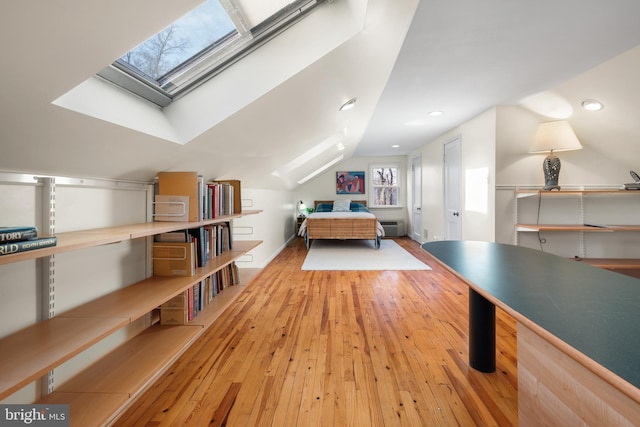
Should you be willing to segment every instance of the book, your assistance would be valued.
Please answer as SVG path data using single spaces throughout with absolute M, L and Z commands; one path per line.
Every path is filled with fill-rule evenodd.
M 194 312 L 194 303 L 193 305 L 194 299 L 194 287 L 192 286 L 187 289 L 187 317 L 188 321 L 190 321 L 194 319 L 196 315 Z
M 184 325 L 188 323 L 188 315 L 187 311 L 183 308 L 169 308 L 161 307 L 160 312 L 160 325 Z
M 153 269 L 154 275 L 161 276 L 191 276 L 195 274 L 195 250 L 193 242 L 155 242 L 153 245 Z
M 191 240 L 189 234 L 184 230 L 179 230 L 181 231 L 176 231 L 161 233 L 155 236 L 155 242 L 188 242 Z
M 205 213 L 206 209 L 205 206 L 206 202 L 205 200 L 206 194 L 204 190 L 204 179 L 202 175 L 198 175 L 197 178 L 198 188 L 197 186 L 198 198 L 198 221 L 203 221 L 205 218 Z
M 230 206 L 228 206 L 227 211 L 231 214 L 239 214 L 242 212 L 241 199 L 241 181 L 236 179 L 230 179 L 228 180 L 215 180 L 214 182 L 222 184 L 231 186 L 231 190 L 226 190 L 230 193 L 224 199 L 229 201 L 228 202 Z
M 20 241 L 4 243 L 0 244 L 0 256 L 5 255 L 21 252 L 45 248 L 48 247 L 56 246 L 57 242 L 57 239 L 54 235 L 53 237 L 37 238 L 29 240 Z
M 222 184 L 211 181 L 212 182 L 207 182 L 207 186 L 208 190 L 207 193 L 208 197 L 207 204 L 209 207 L 210 214 L 209 218 L 216 218 L 222 215 Z
M 155 195 L 154 210 L 154 221 L 168 221 L 189 222 L 189 196 L 164 195 L 160 194 Z
M 225 216 L 234 214 L 233 209 L 234 191 L 234 187 L 228 183 L 218 182 L 219 196 L 218 200 L 219 204 L 219 214 Z
M 199 207 L 201 203 L 199 197 L 199 179 L 198 172 L 188 171 L 186 172 L 160 172 L 157 177 L 158 181 L 158 195 L 173 196 L 185 196 L 189 197 L 188 221 L 192 222 L 196 222 L 200 220 Z
M 185 303 L 186 303 L 187 291 L 182 292 L 164 303 L 160 307 L 160 325 L 182 325 L 187 323 L 188 319 Z
M 37 228 L 33 226 L 17 226 L 15 227 L 0 227 L 0 243 L 4 243 L 20 241 L 35 239 L 37 236 Z
M 208 242 L 209 239 L 205 227 L 200 227 L 193 229 L 189 229 L 188 232 L 192 239 L 195 243 L 196 251 L 197 267 L 203 267 L 207 264 L 209 259 L 208 252 L 209 252 L 208 247 L 209 243 Z

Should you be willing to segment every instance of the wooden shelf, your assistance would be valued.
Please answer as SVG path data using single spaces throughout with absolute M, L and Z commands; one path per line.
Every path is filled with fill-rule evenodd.
M 57 388 L 53 393 L 46 396 L 36 403 L 42 404 L 53 403 L 70 404 L 70 421 L 73 426 L 103 425 L 140 390 L 150 383 L 167 368 L 198 335 L 204 329 L 200 326 L 162 326 L 156 325 L 146 330 L 113 351 Z M 86 413 L 86 408 L 91 408 L 90 414 Z
M 252 240 L 233 240 L 232 248 L 208 260 L 207 265 L 196 269 L 195 274 L 189 277 L 171 276 L 152 276 L 132 284 L 123 283 L 121 288 L 60 313 L 53 318 L 37 322 L 0 339 L 0 400 L 6 399 L 27 385 L 35 383 L 48 373 L 111 335 L 135 322 L 135 335 L 85 368 L 75 367 L 75 361 L 71 361 L 69 368 L 75 368 L 73 376 L 61 384 L 56 382 L 54 392 L 41 398 L 37 403 L 70 404 L 71 426 L 105 425 L 112 422 L 122 409 L 128 405 L 184 352 L 202 332 L 216 320 L 242 292 L 246 287 L 240 284 L 229 286 L 219 292 L 190 324 L 172 326 L 159 324 L 160 306 L 175 296 L 189 289 L 207 277 L 230 266 L 237 259 L 263 242 Z M 34 260 L 65 253 L 136 239 L 145 239 L 146 265 L 151 265 L 151 237 L 159 234 L 227 223 L 230 238 L 232 220 L 260 213 L 262 210 L 245 210 L 240 213 L 194 222 L 158 221 L 56 233 L 57 246 L 0 256 L 0 265 Z M 38 281 L 43 295 L 52 297 L 51 284 L 55 272 L 49 271 L 49 277 Z M 145 319 L 144 325 L 154 324 L 140 332 L 142 325 L 139 319 Z M 51 215 L 46 202 L 42 211 Z
M 119 329 L 144 315 L 201 280 L 226 266 L 243 254 L 259 245 L 262 241 L 236 241 L 232 251 L 227 251 L 209 261 L 206 267 L 197 269 L 195 276 L 181 277 L 167 277 L 153 276 L 62 313 L 51 319 L 37 323 L 0 340 L 0 364 L 3 368 L 0 372 L 0 400 L 8 396 L 97 342 Z
M 233 250 L 225 252 L 209 261 L 205 267 L 198 268 L 193 276 L 153 276 L 106 295 L 58 315 L 58 317 L 68 317 L 81 318 L 93 316 L 126 318 L 132 321 L 147 313 L 200 281 L 204 278 L 223 268 L 245 253 L 261 244 L 261 241 L 235 241 Z
M 519 198 L 535 196 L 539 195 L 544 196 L 555 196 L 578 195 L 586 195 L 591 194 L 595 195 L 602 194 L 614 194 L 616 195 L 621 194 L 640 195 L 640 191 L 636 190 L 626 190 L 618 188 L 612 188 L 610 189 L 593 189 L 552 191 L 531 189 L 521 189 L 515 190 L 516 197 Z
M 198 222 L 152 222 L 87 230 L 56 233 L 57 246 L 0 256 L 0 265 L 34 259 L 67 252 L 139 238 L 151 236 L 162 233 L 200 227 L 206 225 L 223 223 L 238 218 L 259 213 L 261 210 L 250 210 L 237 214 L 224 216 L 214 219 Z
M 130 398 L 126 393 L 118 394 L 100 393 L 97 395 L 94 393 L 67 393 L 55 392 L 40 400 L 38 403 L 47 404 L 67 404 L 70 408 L 70 425 L 82 427 L 91 426 L 102 426 L 107 425 L 112 414 L 113 408 L 117 408 L 125 405 Z
M 548 191 L 532 188 L 515 190 L 516 204 L 516 219 L 519 214 L 518 199 L 537 196 L 541 198 L 546 197 L 552 198 L 573 197 L 579 201 L 580 217 L 585 223 L 589 223 L 587 219 L 589 209 L 593 207 L 590 203 L 598 203 L 602 201 L 610 202 L 612 197 L 627 196 L 640 196 L 640 191 L 612 188 L 572 189 L 565 189 L 558 191 Z M 516 243 L 518 243 L 518 232 L 562 232 L 595 233 L 635 232 L 640 231 L 640 225 L 634 224 L 614 224 L 598 223 L 590 225 L 582 224 L 540 224 L 519 223 L 515 225 L 516 235 Z M 640 259 L 628 258 L 583 258 L 575 257 L 576 260 L 601 268 L 640 278 Z M 606 209 L 596 209 L 598 218 L 611 217 Z M 582 247 L 579 253 L 586 254 L 585 236 L 581 234 L 580 239 Z M 574 213 L 577 208 L 574 202 L 572 206 Z M 637 205 L 637 200 L 630 201 Z M 619 221 L 621 216 L 615 216 Z M 625 206 L 630 202 L 628 198 Z
M 583 262 L 600 268 L 621 270 L 626 269 L 640 269 L 640 259 L 622 258 L 578 258 L 577 261 Z
M 567 224 L 516 224 L 516 230 L 524 232 L 550 231 L 567 232 L 583 231 L 586 232 L 607 232 L 626 231 L 624 232 L 633 231 L 640 231 L 640 225 L 616 225 L 594 226 L 577 225 Z
M 193 326 L 189 325 L 167 326 L 155 325 L 142 332 L 58 387 L 56 391 L 62 392 L 87 393 L 109 393 L 133 395 L 147 383 L 157 376 L 156 372 L 165 367 L 174 360 L 181 351 L 177 350 L 187 347 L 202 331 L 202 327 L 198 325 Z M 104 374 L 109 371 L 109 375 Z
M 586 263 L 596 267 L 605 269 L 636 278 L 640 278 L 640 259 L 626 258 L 576 258 L 576 261 Z
M 74 318 L 55 317 L 48 320 L 40 322 L 8 336 L 0 340 L 0 396 L 0 400 L 10 395 L 104 338 L 129 323 L 129 319 L 116 317 L 110 318 L 89 317 L 80 319 Z
M 165 326 L 157 324 L 131 339 L 61 385 L 51 394 L 39 400 L 38 404 L 55 403 L 70 404 L 71 426 L 84 427 L 90 425 L 102 425 L 116 418 L 126 405 L 168 368 L 186 348 L 214 322 L 240 295 L 245 288 L 245 285 L 233 285 L 221 291 L 189 325 Z M 93 408 L 89 416 L 86 412 L 87 407 Z

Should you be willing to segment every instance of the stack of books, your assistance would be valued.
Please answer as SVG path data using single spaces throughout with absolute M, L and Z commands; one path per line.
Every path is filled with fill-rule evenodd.
M 57 243 L 57 239 L 55 236 L 49 237 L 38 237 L 38 232 L 36 227 L 32 226 L 18 226 L 14 227 L 0 227 L 0 255 L 7 255 L 15 253 L 55 246 Z
M 240 214 L 242 210 L 241 201 L 241 185 L 240 180 L 231 179 L 225 180 L 214 180 L 205 182 L 203 176 L 194 171 L 168 171 L 158 173 L 155 188 L 154 213 L 154 221 L 199 222 L 205 220 Z

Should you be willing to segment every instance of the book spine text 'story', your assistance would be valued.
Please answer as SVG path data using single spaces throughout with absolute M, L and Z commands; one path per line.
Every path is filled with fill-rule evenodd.
M 5 243 L 21 241 L 35 239 L 37 236 L 37 227 L 27 226 L 25 227 L 0 227 L 0 243 Z

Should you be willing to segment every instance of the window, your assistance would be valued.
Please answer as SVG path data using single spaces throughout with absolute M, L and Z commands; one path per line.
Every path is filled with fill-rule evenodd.
M 99 76 L 162 107 L 167 105 L 178 96 L 188 91 L 212 77 L 291 25 L 324 0 L 273 0 L 268 2 L 252 0 L 207 0 L 206 2 L 129 52 L 115 62 L 98 73 Z
M 370 167 L 370 207 L 401 207 L 401 168 L 397 165 L 374 165 Z

